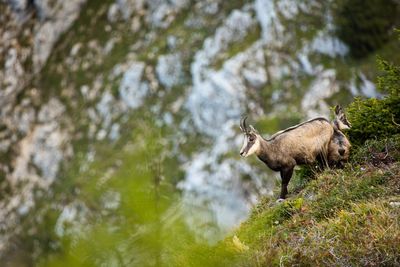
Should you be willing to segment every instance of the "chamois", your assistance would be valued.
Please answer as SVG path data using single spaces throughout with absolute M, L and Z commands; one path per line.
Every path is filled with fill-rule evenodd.
M 254 128 L 253 126 L 247 127 L 246 122 L 246 116 L 240 121 L 240 128 L 244 133 L 245 137 L 243 145 L 240 151 L 240 156 L 247 157 L 254 154 L 270 168 L 275 171 L 279 171 L 282 180 L 281 187 L 280 199 L 285 199 L 288 192 L 287 187 L 292 176 L 294 167 L 297 165 L 309 164 L 314 163 L 319 156 L 323 161 L 327 162 L 329 144 L 335 131 L 330 122 L 324 118 L 316 118 L 278 132 L 268 139 L 264 139 Z
M 351 144 L 347 138 L 343 133 L 343 131 L 349 129 L 351 125 L 346 116 L 342 108 L 338 104 L 335 108 L 335 118 L 332 122 L 332 126 L 334 130 L 334 133 L 331 141 L 329 145 L 328 154 L 328 160 L 329 166 L 334 167 L 332 166 L 339 167 L 344 167 L 344 165 L 348 160 L 350 153 Z

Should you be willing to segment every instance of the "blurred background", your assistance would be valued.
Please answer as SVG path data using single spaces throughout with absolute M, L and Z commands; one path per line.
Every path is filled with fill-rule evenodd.
M 0 0 L 0 266 L 195 266 L 199 251 L 214 244 L 245 219 L 250 209 L 262 196 L 273 195 L 280 178 L 255 158 L 240 159 L 238 152 L 243 138 L 238 126 L 241 114 L 248 114 L 251 122 L 265 136 L 314 116 L 330 117 L 330 107 L 336 104 L 346 105 L 356 97 L 381 97 L 374 84 L 378 72 L 376 64 L 377 55 L 396 64 L 400 63 L 398 34 L 395 29 L 400 24 L 399 0 L 331 0 L 327 1 L 263 0 L 103 0 Z

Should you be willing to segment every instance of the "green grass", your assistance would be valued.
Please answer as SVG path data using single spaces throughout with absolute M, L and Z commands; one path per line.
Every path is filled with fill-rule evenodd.
M 355 153 L 351 163 L 343 170 L 329 170 L 317 175 L 315 180 L 310 181 L 301 192 L 283 204 L 273 204 L 269 199 L 254 209 L 253 215 L 247 222 L 242 225 L 236 235 L 250 247 L 250 266 L 259 266 L 278 265 L 283 262 L 285 266 L 314 264 L 319 265 L 340 265 L 345 263 L 358 265 L 359 261 L 364 261 L 366 265 L 381 264 L 397 265 L 400 260 L 398 252 L 394 247 L 398 247 L 399 243 L 400 226 L 398 216 L 400 210 L 389 205 L 390 201 L 399 200 L 399 185 L 400 165 L 399 161 L 385 162 L 378 166 L 371 157 L 371 149 L 387 147 L 388 157 L 397 158 L 400 147 L 398 136 L 387 140 L 375 141 Z M 294 207 L 293 203 L 297 203 L 296 208 L 287 211 L 288 207 Z M 286 211 L 286 216 L 280 217 L 282 210 Z M 391 227 L 391 235 L 384 231 Z M 270 223 L 276 219 L 276 225 Z

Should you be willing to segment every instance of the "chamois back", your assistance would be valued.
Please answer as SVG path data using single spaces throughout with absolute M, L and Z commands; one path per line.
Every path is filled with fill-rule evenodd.
M 283 134 L 291 131 L 302 127 L 302 126 L 306 125 L 306 127 L 307 128 L 301 129 L 307 131 L 304 129 L 309 128 L 310 124 L 311 124 L 316 121 L 324 121 L 329 122 L 328 120 L 322 117 L 317 117 L 301 123 L 290 127 L 283 130 L 279 131 L 270 137 L 267 141 L 271 141 L 277 137 Z
M 284 130 L 279 132 L 269 139 L 268 141 L 272 143 L 280 149 L 282 157 L 290 157 L 296 160 L 296 164 L 308 164 L 314 162 L 319 154 L 327 161 L 328 147 L 334 131 L 329 121 L 324 118 L 316 118 Z

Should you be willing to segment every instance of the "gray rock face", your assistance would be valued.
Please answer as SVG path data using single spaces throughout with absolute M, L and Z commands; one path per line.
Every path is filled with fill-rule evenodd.
M 151 24 L 155 26 L 155 27 L 164 28 L 168 27 L 175 17 L 176 13 L 183 8 L 189 4 L 189 0 L 174 0 L 170 1 L 156 0 L 150 0 L 146 3 L 149 5 L 149 13 L 147 17 L 147 21 Z
M 99 102 L 97 103 L 96 108 L 97 113 L 102 120 L 100 129 L 97 134 L 97 140 L 101 140 L 105 138 L 107 134 L 111 140 L 116 140 L 119 136 L 120 127 L 118 123 L 115 122 L 116 118 L 122 114 L 123 112 L 127 112 L 126 104 L 125 106 L 121 100 L 115 99 L 110 92 L 106 91 L 103 94 Z
M 109 21 L 113 23 L 117 21 L 117 20 L 121 18 L 125 20 L 126 21 L 130 19 L 133 14 L 133 13 L 137 13 L 141 14 L 144 13 L 144 6 L 146 2 L 145 0 L 116 0 L 116 2 L 112 4 L 111 5 L 108 10 L 107 17 Z
M 142 78 L 144 73 L 145 65 L 143 62 L 133 62 L 128 69 L 124 74 L 119 88 L 119 93 L 122 100 L 127 106 L 134 109 L 139 107 L 143 103 L 144 99 L 149 92 L 149 87 L 146 82 L 142 82 Z
M 6 0 L 6 4 L 7 2 L 12 8 L 20 17 L 22 20 L 22 18 L 25 14 L 26 10 L 27 12 L 29 1 L 27 0 Z
M 182 82 L 183 74 L 181 59 L 178 54 L 171 54 L 167 55 L 163 55 L 159 57 L 158 62 L 156 68 L 156 72 L 159 80 L 161 84 L 167 88 L 170 88 L 174 86 L 178 85 Z
M 307 114 L 307 118 L 312 118 L 316 117 L 321 116 L 329 117 L 330 112 L 329 107 L 324 100 L 331 96 L 339 90 L 339 86 L 336 81 L 336 74 L 335 70 L 331 69 L 330 70 L 326 70 L 318 74 L 318 75 L 312 84 L 309 91 L 305 94 L 303 98 L 301 103 L 303 111 Z
M 79 201 L 75 201 L 71 203 L 64 207 L 57 221 L 54 229 L 56 234 L 61 237 L 63 236 L 70 235 L 80 236 L 85 233 L 87 225 L 87 220 L 86 216 L 88 213 L 88 207 L 83 203 Z
M 9 48 L 6 55 L 3 72 L 0 72 L 0 79 L 1 77 L 0 83 L 2 90 L 0 90 L 0 107 L 4 107 L 13 102 L 15 97 L 21 89 L 24 83 L 23 80 L 24 70 L 20 61 L 18 57 L 18 52 L 16 48 Z
M 207 79 L 192 89 L 187 100 L 187 107 L 195 120 L 195 124 L 200 130 L 213 137 L 213 144 L 209 149 L 205 149 L 193 157 L 187 166 L 185 180 L 180 183 L 180 187 L 184 190 L 184 200 L 190 210 L 207 205 L 204 203 L 214 203 L 205 211 L 198 211 L 198 216 L 191 215 L 188 225 L 192 225 L 194 229 L 203 223 L 216 223 L 220 229 L 229 229 L 244 218 L 256 198 L 247 198 L 247 194 L 254 196 L 256 191 L 266 193 L 266 187 L 246 162 L 229 159 L 220 160 L 225 154 L 238 149 L 239 144 L 242 140 L 236 139 L 237 122 L 243 112 L 246 104 L 245 91 L 245 82 L 250 80 L 253 84 L 258 85 L 265 83 L 266 79 L 264 68 L 264 58 L 260 52 L 262 47 L 260 42 L 256 42 L 247 50 L 226 61 L 221 70 L 217 71 L 209 70 Z M 240 176 L 245 174 L 249 175 L 253 181 L 251 186 L 245 185 Z M 215 233 L 206 231 L 204 235 L 212 240 L 217 237 Z M 247 77 L 251 69 L 258 69 L 251 78 Z
M 36 118 L 36 113 L 33 107 L 32 108 L 32 104 L 29 100 L 25 99 L 19 106 L 15 107 L 13 114 L 9 123 L 9 125 L 14 125 L 14 129 L 18 131 L 19 133 L 23 134 L 27 134 L 34 123 Z
M 42 177 L 50 182 L 50 185 L 55 179 L 59 169 L 61 161 L 65 158 L 65 147 L 69 141 L 69 137 L 67 133 L 59 129 L 59 125 L 53 122 L 48 124 L 36 127 L 32 134 L 32 144 L 30 147 L 33 159 L 32 161 L 39 169 Z
M 184 201 L 190 213 L 188 225 L 192 226 L 193 230 L 201 228 L 202 224 L 210 224 L 214 223 L 221 229 L 229 229 L 245 217 L 254 199 L 247 198 L 245 194 L 254 195 L 254 191 L 261 190 L 261 182 L 246 163 L 228 159 L 220 159 L 229 151 L 235 150 L 238 145 L 235 130 L 238 121 L 246 106 L 246 82 L 255 87 L 261 87 L 267 81 L 265 69 L 264 55 L 261 42 L 256 42 L 244 51 L 225 61 L 222 68 L 218 70 L 212 69 L 212 63 L 216 56 L 229 48 L 231 42 L 240 42 L 245 36 L 249 28 L 254 26 L 255 22 L 248 7 L 241 10 L 234 10 L 226 20 L 224 24 L 216 30 L 215 35 L 205 39 L 202 50 L 196 53 L 191 67 L 193 87 L 186 100 L 186 106 L 189 111 L 198 131 L 212 137 L 213 145 L 194 155 L 186 166 L 186 178 L 179 185 L 184 191 Z M 218 237 L 212 229 L 202 229 L 202 235 L 212 240 Z M 248 174 L 252 179 L 254 187 L 245 185 L 241 179 L 242 174 Z M 208 203 L 214 203 L 205 210 L 197 207 L 205 207 Z
M 4 152 L 12 148 L 12 151 L 19 151 L 16 158 L 13 161 L 12 172 L 6 171 L 7 179 L 10 184 L 17 184 L 25 180 L 30 181 L 34 184 L 47 187 L 53 182 L 59 169 L 60 163 L 66 156 L 71 154 L 71 146 L 65 143 L 70 139 L 68 133 L 59 126 L 61 122 L 66 123 L 66 118 L 63 118 L 65 107 L 59 100 L 52 98 L 47 104 L 43 105 L 37 115 L 29 99 L 24 99 L 20 105 L 16 106 L 13 110 L 14 112 L 12 117 L 4 117 L 5 121 L 8 125 L 10 134 L 13 136 L 10 140 L 7 147 L 3 147 Z M 22 133 L 23 138 L 19 140 L 14 132 L 16 132 L 21 135 Z
M 39 112 L 38 115 L 38 121 L 42 123 L 51 122 L 62 116 L 65 111 L 65 107 L 64 106 L 58 99 L 52 98 L 48 103 L 48 104 L 43 106 Z
M 139 15 L 144 15 L 147 23 L 157 28 L 165 28 L 169 26 L 171 22 L 175 19 L 176 14 L 191 2 L 187 0 L 174 0 L 170 1 L 156 0 L 117 0 L 116 3 L 111 5 L 108 11 L 108 19 L 111 23 L 117 21 L 120 17 L 125 20 L 127 20 L 133 16 L 134 14 Z
M 58 121 L 59 121 L 65 111 L 65 107 L 56 99 L 51 99 L 48 104 L 43 106 L 38 115 L 38 123 L 19 144 L 21 153 L 15 162 L 14 171 L 8 178 L 12 184 L 19 181 L 33 177 L 40 179 L 35 169 L 30 168 L 30 164 L 34 164 L 40 171 L 41 177 L 48 181 L 40 184 L 44 186 L 49 186 L 54 180 L 61 163 L 68 150 L 69 154 L 71 149 L 67 143 L 69 137 L 66 131 L 61 129 Z
M 68 124 L 64 116 L 65 108 L 58 99 L 52 98 L 48 103 L 40 104 L 40 91 L 30 85 L 31 78 L 40 71 L 46 62 L 56 41 L 72 24 L 79 14 L 81 6 L 86 0 L 72 1 L 47 1 L 9 0 L 1 3 L 2 14 L 0 20 L 1 25 L 0 30 L 0 63 L 0 108 L 1 124 L 4 129 L 0 135 L 0 147 L 2 153 L 6 153 L 10 159 L 9 163 L 0 163 L 1 170 L 6 177 L 6 182 L 12 185 L 18 185 L 10 196 L 4 199 L 0 206 L 4 209 L 0 215 L 2 219 L 7 217 L 11 219 L 3 226 L 7 228 L 12 226 L 19 213 L 27 213 L 34 204 L 33 192 L 35 188 L 47 189 L 55 179 L 61 163 L 65 158 L 71 155 L 72 151 L 68 142 L 71 136 L 65 128 L 61 128 L 60 123 Z M 17 99 L 18 95 L 23 95 L 22 99 Z
M 187 108 L 191 111 L 195 125 L 199 130 L 204 132 L 213 136 L 220 134 L 220 128 L 228 121 L 234 119 L 239 118 L 242 111 L 245 90 L 240 73 L 246 60 L 238 56 L 233 60 L 225 64 L 221 71 L 214 71 L 210 66 L 218 54 L 223 52 L 231 42 L 239 41 L 244 37 L 247 30 L 254 25 L 255 21 L 249 12 L 235 10 L 227 19 L 225 24 L 217 29 L 215 35 L 206 39 L 203 45 L 203 49 L 196 53 L 191 67 L 193 87 L 188 98 Z
M 35 70 L 37 73 L 44 66 L 50 54 L 55 43 L 59 38 L 72 24 L 79 15 L 81 7 L 87 0 L 54 1 L 56 0 L 43 0 L 41 1 L 34 1 L 40 18 L 43 22 L 36 27 L 34 37 L 33 61 Z
M 19 131 L 25 134 L 21 140 L 14 140 L 13 149 L 17 150 L 18 154 L 13 161 L 11 172 L 6 172 L 7 183 L 12 187 L 12 193 L 4 197 L 0 203 L 0 218 L 7 218 L 7 220 L 1 220 L 2 230 L 7 234 L 0 236 L 0 252 L 6 248 L 7 240 L 14 234 L 16 223 L 20 215 L 25 215 L 35 206 L 35 198 L 34 194 L 36 190 L 43 190 L 47 191 L 54 181 L 61 166 L 62 162 L 72 156 L 72 148 L 70 142 L 70 134 L 66 128 L 61 128 L 61 122 L 65 125 L 69 124 L 68 118 L 64 116 L 65 107 L 58 99 L 52 98 L 48 103 L 43 105 L 39 111 L 37 117 L 35 111 L 27 104 L 30 102 L 23 101 L 22 105 L 15 108 L 15 110 L 22 110 L 21 116 L 15 118 L 15 122 L 19 127 Z

